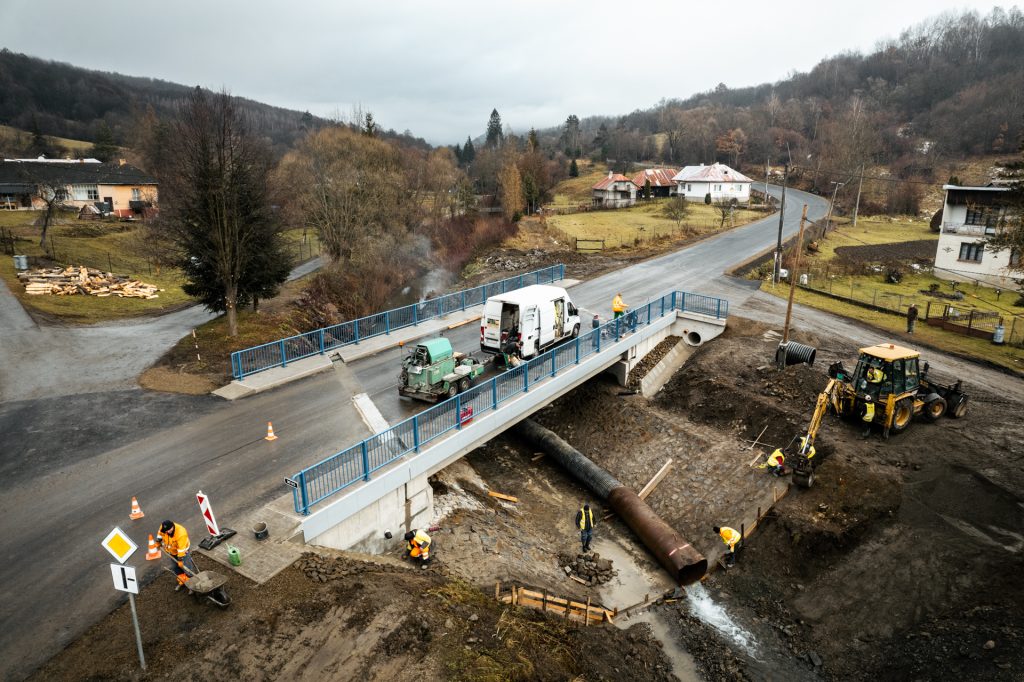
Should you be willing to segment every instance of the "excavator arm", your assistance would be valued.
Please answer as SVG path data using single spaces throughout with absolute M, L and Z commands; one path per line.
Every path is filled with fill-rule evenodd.
M 838 415 L 839 411 L 838 379 L 830 378 L 828 383 L 819 395 L 805 435 L 801 438 L 793 469 L 794 473 L 794 480 L 802 487 L 809 488 L 813 483 L 814 473 L 813 450 L 814 442 L 828 408 L 831 405 Z

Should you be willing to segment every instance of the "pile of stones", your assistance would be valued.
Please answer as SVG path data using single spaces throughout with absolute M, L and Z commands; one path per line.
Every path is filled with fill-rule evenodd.
M 567 554 L 559 554 L 559 565 L 568 577 L 573 575 L 582 580 L 588 585 L 592 586 L 606 583 L 619 573 L 613 569 L 612 560 L 602 559 L 598 553 L 578 554 L 574 556 Z

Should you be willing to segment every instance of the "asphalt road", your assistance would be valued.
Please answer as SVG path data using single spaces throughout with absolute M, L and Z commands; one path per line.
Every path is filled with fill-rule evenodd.
M 201 318 L 194 308 L 143 323 L 72 329 L 37 328 L 5 290 L 0 292 L 0 397 L 0 470 L 10 476 L 0 496 L 0 552 L 8 558 L 0 569 L 5 604 L 0 619 L 0 675 L 19 679 L 71 641 L 118 602 L 107 567 L 110 558 L 98 543 L 114 525 L 120 525 L 142 544 L 163 518 L 180 519 L 197 538 L 203 535 L 194 495 L 200 488 L 210 496 L 222 525 L 286 492 L 282 478 L 364 437 L 365 429 L 351 407 L 351 395 L 361 388 L 374 395 L 385 417 L 395 422 L 423 405 L 399 401 L 395 385 L 400 357 L 391 352 L 355 362 L 346 371 L 324 374 L 234 403 L 200 398 L 154 396 L 138 390 L 123 390 L 136 375 Z M 608 317 L 611 298 L 619 290 L 634 308 L 671 287 L 726 298 L 737 307 L 756 290 L 748 283 L 721 276 L 724 270 L 775 244 L 778 215 L 576 286 L 572 297 L 586 313 Z M 785 235 L 797 232 L 801 205 L 806 201 L 812 218 L 824 215 L 828 202 L 816 196 L 789 191 Z M 476 350 L 479 330 L 468 325 L 450 336 L 458 349 Z M 138 357 L 105 361 L 100 350 L 115 342 L 129 344 Z M 147 516 L 141 521 L 128 520 L 131 495 L 137 496 Z M 271 444 L 262 440 L 267 420 L 273 420 L 279 440 Z M 78 352 L 91 333 L 98 350 Z M 130 633 L 125 633 L 125 645 L 131 647 Z

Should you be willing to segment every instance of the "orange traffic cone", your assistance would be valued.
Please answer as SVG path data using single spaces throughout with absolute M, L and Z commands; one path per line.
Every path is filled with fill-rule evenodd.
M 272 423 L 268 420 L 267 427 L 267 434 L 265 440 L 269 441 L 273 441 L 277 439 L 277 437 L 274 433 Z
M 146 561 L 153 560 L 158 560 L 160 557 L 160 549 L 154 539 L 152 534 L 149 534 L 148 541 L 148 548 L 145 557 Z
M 139 519 L 144 517 L 144 514 L 139 505 L 135 496 L 132 496 L 132 505 L 131 509 L 130 518 L 134 520 Z

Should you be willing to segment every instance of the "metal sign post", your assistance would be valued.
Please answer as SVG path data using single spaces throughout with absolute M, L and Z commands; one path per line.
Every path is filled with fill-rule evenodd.
M 115 589 L 129 593 L 129 598 L 140 666 L 144 672 L 146 667 L 138 618 L 134 597 L 139 591 L 138 583 L 134 567 L 122 564 L 137 548 L 134 542 L 117 527 L 100 544 L 121 563 L 110 565 L 114 585 Z
M 129 593 L 129 599 L 134 629 L 135 634 L 140 665 L 144 672 L 146 669 L 146 663 L 142 644 L 140 628 L 137 613 L 135 601 L 133 593 Z

